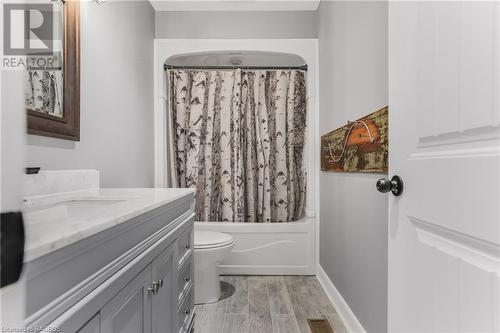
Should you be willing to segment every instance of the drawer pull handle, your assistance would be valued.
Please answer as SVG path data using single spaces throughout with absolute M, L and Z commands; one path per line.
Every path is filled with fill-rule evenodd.
M 191 276 L 187 275 L 189 276 L 184 277 L 184 281 L 187 282 L 189 282 L 191 280 Z
M 191 309 L 188 309 L 183 312 L 187 315 L 189 315 L 191 313 Z
M 191 248 L 191 245 L 188 243 L 186 243 L 184 247 L 187 251 L 188 250 Z

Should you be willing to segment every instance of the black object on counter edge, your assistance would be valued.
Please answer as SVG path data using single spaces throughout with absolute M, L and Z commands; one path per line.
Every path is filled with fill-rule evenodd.
M 23 221 L 23 217 L 21 212 L 0 213 L 0 239 L 1 249 L 0 272 L 0 283 L 2 288 L 18 281 L 22 271 L 23 265 L 24 255 L 25 235 Z
M 29 175 L 30 174 L 38 174 L 40 170 L 40 167 L 28 167 L 25 169 L 25 173 Z

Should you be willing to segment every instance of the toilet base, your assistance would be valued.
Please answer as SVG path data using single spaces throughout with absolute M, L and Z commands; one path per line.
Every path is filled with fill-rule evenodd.
M 198 270 L 196 268 L 196 263 L 195 265 L 195 304 L 200 304 L 213 303 L 219 301 L 221 295 L 220 280 L 219 273 L 218 264 L 212 265 L 204 269 Z
M 205 249 L 197 249 L 195 246 L 194 255 L 194 284 L 195 304 L 200 304 L 211 303 L 219 301 L 221 297 L 221 292 L 219 272 L 219 265 L 230 253 L 235 243 L 231 243 L 224 246 Z

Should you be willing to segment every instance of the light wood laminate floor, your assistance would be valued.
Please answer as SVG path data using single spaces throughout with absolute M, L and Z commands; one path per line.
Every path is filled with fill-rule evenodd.
M 195 324 L 195 333 L 311 333 L 306 319 L 319 318 L 328 319 L 335 333 L 348 333 L 335 309 L 329 300 L 315 276 L 221 276 L 222 300 L 216 303 L 195 306 L 196 319 Z

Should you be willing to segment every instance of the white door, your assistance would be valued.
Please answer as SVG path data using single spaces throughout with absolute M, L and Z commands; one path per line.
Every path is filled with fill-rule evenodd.
M 2 70 L 0 76 L 1 87 L 0 136 L 0 162 L 0 209 L 1 213 L 16 212 L 21 210 L 23 195 L 23 172 L 25 165 L 25 130 L 24 82 L 25 74 L 20 70 Z M 25 282 L 22 276 L 19 281 L 0 289 L 0 327 L 6 330 L 11 329 L 19 331 L 24 326 L 25 312 Z M 1 9 L 0 15 L 3 15 Z
M 498 332 L 500 312 L 499 282 L 500 200 L 500 3 L 496 1 L 481 2 L 477 1 L 450 2 L 422 1 L 417 2 L 393 1 L 389 5 L 389 33 L 390 175 L 400 175 L 404 184 L 404 192 L 399 198 L 390 194 L 388 324 L 389 332 Z

